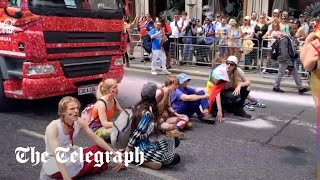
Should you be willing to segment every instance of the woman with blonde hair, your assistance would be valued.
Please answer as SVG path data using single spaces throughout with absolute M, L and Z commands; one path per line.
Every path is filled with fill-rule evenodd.
M 207 93 L 211 94 L 210 95 L 209 101 L 210 107 L 209 112 L 211 112 L 213 117 L 215 117 L 220 123 L 223 119 L 224 109 L 228 112 L 232 113 L 236 116 L 247 118 L 251 119 L 251 115 L 247 114 L 244 110 L 244 103 L 250 92 L 250 87 L 251 83 L 250 80 L 245 77 L 244 73 L 238 66 L 238 60 L 236 56 L 229 56 L 225 64 L 222 64 L 216 68 L 222 71 L 217 75 L 215 70 L 212 70 L 209 77 L 209 81 L 214 88 L 206 87 L 212 91 Z M 221 74 L 226 74 L 224 80 L 217 79 L 221 77 Z
M 228 39 L 229 53 L 231 55 L 233 55 L 236 56 L 239 60 L 241 56 L 240 50 L 241 42 L 240 37 L 241 39 L 241 33 L 236 20 L 234 19 L 230 19 L 229 22 L 230 27 L 228 31 L 228 35 L 229 41 Z
M 89 126 L 95 133 L 97 135 L 102 138 L 106 141 L 110 141 L 110 136 L 113 125 L 112 120 L 114 117 L 117 111 L 119 112 L 123 110 L 115 96 L 118 94 L 118 84 L 116 80 L 114 79 L 106 79 L 99 84 L 96 95 L 97 100 L 92 111 L 92 117 L 93 121 L 89 124 Z

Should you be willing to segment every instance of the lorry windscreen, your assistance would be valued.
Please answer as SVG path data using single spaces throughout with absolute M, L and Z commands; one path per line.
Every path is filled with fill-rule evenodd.
M 123 5 L 120 3 L 124 2 L 120 0 L 29 0 L 28 2 L 29 10 L 33 13 L 39 15 L 55 16 L 70 17 L 81 17 L 94 18 L 115 19 L 123 19 Z

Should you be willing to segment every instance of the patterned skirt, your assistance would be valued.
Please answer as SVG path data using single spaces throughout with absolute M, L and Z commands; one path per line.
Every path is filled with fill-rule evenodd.
M 173 138 L 168 138 L 166 139 L 165 139 L 153 142 L 149 142 L 149 144 L 147 145 L 143 143 L 141 144 L 139 144 L 139 149 L 143 152 L 144 152 L 145 161 L 155 161 L 159 162 L 163 165 L 169 165 L 173 160 L 175 153 L 175 139 Z

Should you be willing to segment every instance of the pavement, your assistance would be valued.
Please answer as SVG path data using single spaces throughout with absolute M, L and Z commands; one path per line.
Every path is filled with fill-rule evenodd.
M 164 180 L 193 179 L 205 180 L 212 179 L 259 179 L 263 180 L 278 179 L 298 180 L 305 179 L 316 179 L 315 137 L 316 123 L 316 113 L 311 96 L 307 95 L 302 96 L 292 92 L 281 94 L 273 92 L 269 89 L 257 87 L 250 94 L 266 104 L 268 108 L 258 109 L 248 113 L 254 116 L 251 120 L 241 119 L 227 114 L 223 122 L 212 125 L 201 123 L 194 118 L 190 119 L 194 125 L 194 129 L 185 132 L 185 136 L 176 151 L 181 157 L 181 164 L 164 168 L 157 171 L 131 165 L 127 170 L 116 173 L 110 171 L 116 164 L 110 164 L 110 168 L 105 172 L 99 175 L 81 178 L 90 180 L 115 179 Z M 52 120 L 57 119 L 57 105 L 61 97 L 56 97 L 48 99 L 19 101 L 7 112 L 0 112 L 0 124 L 1 128 L 0 145 L 0 157 L 2 164 L 0 171 L 0 179 L 11 180 L 21 179 L 26 180 L 38 179 L 42 163 L 36 164 L 31 163 L 31 158 L 28 163 L 21 164 L 17 162 L 15 151 L 16 147 L 33 147 L 40 152 L 45 152 L 45 143 L 43 137 L 46 127 Z M 152 76 L 148 72 L 126 71 L 123 81 L 119 85 L 118 99 L 121 105 L 126 108 L 132 106 L 140 100 L 139 93 L 144 83 L 151 81 L 161 85 L 165 79 L 165 75 Z M 84 147 L 94 144 L 81 133 L 75 139 L 75 144 Z M 80 100 L 83 109 L 87 104 L 94 103 L 96 98 L 92 95 L 80 96 L 74 95 Z M 191 87 L 201 87 L 206 81 L 193 78 L 190 82 Z M 25 154 L 28 159 L 30 154 Z
M 173 73 L 174 74 L 185 73 L 187 74 L 203 80 L 207 80 L 211 69 L 211 67 L 207 66 L 185 65 L 173 65 L 171 69 L 169 71 Z M 271 89 L 274 86 L 276 74 L 261 73 L 259 70 L 250 70 L 248 71 L 244 71 L 247 78 L 248 77 L 252 83 L 253 86 L 258 87 L 263 87 Z M 149 73 L 151 69 L 150 62 L 146 62 L 144 63 L 139 60 L 134 59 L 129 61 L 129 67 L 125 67 L 127 71 L 136 71 L 147 72 Z M 282 81 L 281 84 L 281 88 L 286 91 L 295 92 L 297 92 L 297 90 L 295 82 L 293 78 L 289 76 L 285 76 Z M 307 78 L 301 78 L 304 87 L 309 87 Z M 159 66 L 159 71 L 161 71 Z M 309 94 L 311 93 L 306 93 Z

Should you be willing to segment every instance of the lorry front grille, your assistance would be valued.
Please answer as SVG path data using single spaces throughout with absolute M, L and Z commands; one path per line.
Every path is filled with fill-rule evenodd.
M 60 63 L 65 75 L 67 78 L 71 78 L 87 76 L 101 74 L 105 73 L 109 70 L 111 62 L 111 56 L 100 56 L 96 57 L 91 57 L 65 58 L 60 60 Z
M 104 42 L 120 42 L 121 40 L 121 32 L 63 32 L 47 31 L 43 33 L 44 35 L 44 39 L 45 43 L 85 43 Z

